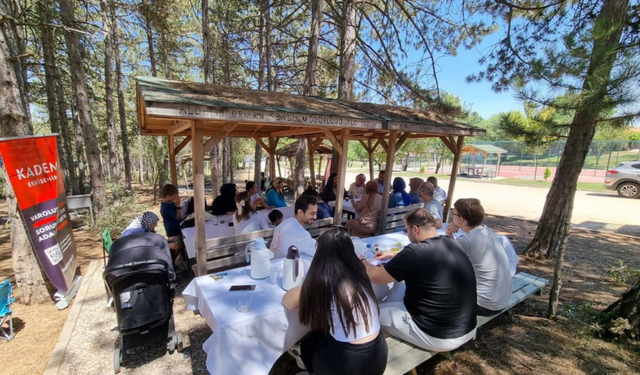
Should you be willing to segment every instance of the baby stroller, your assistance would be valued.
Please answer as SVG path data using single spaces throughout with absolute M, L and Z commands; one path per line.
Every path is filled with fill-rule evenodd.
M 182 334 L 175 331 L 173 315 L 173 300 L 175 292 L 173 286 L 175 276 L 172 260 L 166 239 L 156 233 L 137 233 L 116 240 L 111 246 L 108 263 L 103 275 L 107 289 L 113 297 L 121 343 L 120 348 L 114 350 L 113 364 L 115 373 L 119 373 L 121 363 L 126 362 L 130 355 L 165 345 L 170 352 L 182 350 Z

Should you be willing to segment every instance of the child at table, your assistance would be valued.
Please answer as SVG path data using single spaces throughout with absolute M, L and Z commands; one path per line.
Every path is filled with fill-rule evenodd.
M 355 253 L 352 241 L 344 228 L 331 228 L 319 237 L 317 250 L 302 286 L 288 291 L 283 298 L 283 304 L 290 309 L 299 309 L 298 317 L 301 324 L 310 328 L 312 332 L 301 341 L 300 349 L 301 361 L 310 372 L 317 375 L 328 374 L 368 374 L 372 375 L 383 374 L 386 366 L 388 348 L 379 326 L 379 310 L 373 290 L 363 265 Z
M 269 225 L 266 220 L 265 216 L 257 213 L 254 206 L 251 202 L 251 197 L 247 191 L 238 194 L 235 198 L 237 212 L 232 215 L 234 224 L 235 234 L 247 233 L 248 232 L 269 229 Z
M 276 209 L 273 209 L 268 215 L 269 220 L 271 224 L 270 224 L 272 228 L 276 227 L 281 223 L 283 219 L 283 215 L 281 211 Z
M 162 217 L 165 230 L 169 242 L 169 246 L 174 264 L 176 273 L 179 273 L 185 270 L 181 267 L 175 266 L 176 260 L 180 254 L 183 247 L 180 225 L 182 218 L 180 206 L 181 203 L 177 187 L 171 184 L 166 184 L 161 191 L 162 199 L 160 211 Z

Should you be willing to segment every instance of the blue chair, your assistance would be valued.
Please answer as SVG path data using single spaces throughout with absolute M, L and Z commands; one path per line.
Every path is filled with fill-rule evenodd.
M 10 341 L 14 338 L 12 318 L 12 311 L 9 306 L 14 302 L 15 298 L 11 297 L 12 291 L 12 286 L 9 279 L 5 279 L 5 281 L 0 284 L 0 328 L 1 338 Z M 7 321 L 9 322 L 9 334 L 1 326 Z

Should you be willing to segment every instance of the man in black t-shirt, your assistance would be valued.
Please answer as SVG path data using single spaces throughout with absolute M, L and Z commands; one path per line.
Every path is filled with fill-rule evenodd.
M 441 352 L 449 351 L 457 348 L 475 336 L 476 328 L 476 286 L 474 270 L 470 261 L 456 241 L 444 236 L 438 236 L 435 227 L 435 219 L 426 209 L 416 209 L 405 216 L 405 227 L 411 243 L 394 256 L 392 252 L 380 252 L 375 255 L 377 260 L 390 260 L 381 267 L 372 266 L 366 259 L 364 263 L 371 281 L 376 284 L 396 282 L 389 295 L 380 305 L 380 325 L 385 332 L 427 350 Z

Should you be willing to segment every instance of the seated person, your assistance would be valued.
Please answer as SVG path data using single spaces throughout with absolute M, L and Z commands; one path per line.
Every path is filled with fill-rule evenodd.
M 121 234 L 120 238 L 136 233 L 152 232 L 155 233 L 155 229 L 159 220 L 158 216 L 154 212 L 146 211 L 134 219 L 128 226 Z
M 463 234 L 456 240 L 472 263 L 475 273 L 477 289 L 477 315 L 490 316 L 500 313 L 508 304 L 511 296 L 512 288 L 511 270 L 509 260 L 503 246 L 493 231 L 482 223 L 484 218 L 484 210 L 478 199 L 469 198 L 465 199 L 458 199 L 454 204 L 452 212 L 452 222 L 447 225 L 446 232 L 447 236 L 454 238 L 453 234 L 461 227 Z
M 248 192 L 245 191 L 237 195 L 235 198 L 237 208 L 237 212 L 232 215 L 234 224 L 235 234 L 245 233 L 248 232 L 262 230 L 270 228 L 265 216 L 257 213 L 251 202 L 251 198 Z
M 315 374 L 355 374 L 382 375 L 386 367 L 388 349 L 384 337 L 380 331 L 376 298 L 364 268 L 356 256 L 352 241 L 346 231 L 339 228 L 332 228 L 322 234 L 318 240 L 318 248 L 302 286 L 289 290 L 283 298 L 283 305 L 292 310 L 298 309 L 299 322 L 313 331 L 302 340 L 300 354 L 306 369 Z M 325 273 L 328 269 L 333 271 L 329 274 Z
M 363 174 L 357 174 L 355 182 L 350 185 L 348 192 L 349 197 L 353 199 L 357 198 L 361 198 L 365 193 L 365 188 L 366 176 Z
M 429 182 L 424 182 L 419 189 L 419 193 L 421 198 L 424 203 L 424 208 L 427 209 L 434 218 L 436 222 L 436 228 L 438 229 L 442 228 L 443 224 L 443 210 L 441 204 L 434 197 L 434 186 Z
M 281 224 L 276 227 L 270 247 L 270 250 L 274 252 L 276 258 L 283 258 L 287 255 L 288 249 L 291 245 L 295 245 L 301 253 L 306 253 L 312 256 L 315 254 L 316 246 L 316 241 L 312 238 L 310 233 L 305 229 L 303 225 L 310 224 L 315 220 L 317 212 L 317 198 L 307 195 L 301 195 L 296 201 L 294 207 L 295 216 L 282 221 Z
M 283 216 L 282 212 L 276 209 L 274 209 L 268 214 L 268 218 L 270 222 L 270 227 L 274 228 L 278 226 L 282 221 L 283 220 Z
M 237 193 L 237 189 L 236 184 L 226 183 L 221 186 L 220 191 L 220 195 L 216 197 L 212 204 L 212 211 L 211 211 L 213 215 L 226 215 L 235 211 L 236 211 L 235 198 Z
M 182 240 L 182 233 L 180 228 L 180 224 L 182 220 L 180 205 L 181 201 L 177 187 L 171 184 L 167 184 L 161 189 L 162 200 L 160 210 L 166 234 L 168 238 L 169 245 L 174 263 L 176 273 L 180 273 L 184 271 L 184 268 L 175 265 L 176 260 L 179 256 L 183 247 Z
M 374 181 L 368 181 L 365 186 L 365 194 L 362 198 L 354 207 L 360 215 L 360 217 L 348 221 L 345 226 L 351 230 L 351 235 L 362 238 L 368 237 L 375 233 L 378 227 L 379 218 L 382 207 L 382 196 L 378 192 L 378 184 Z
M 257 209 L 261 207 L 265 209 L 271 209 L 275 207 L 267 205 L 265 199 L 260 195 L 260 191 L 258 185 L 253 181 L 248 181 L 246 184 L 246 190 L 249 194 L 251 198 L 251 202 L 253 206 Z
M 379 194 L 383 194 L 384 192 L 384 181 L 386 173 L 385 170 L 380 170 L 379 173 L 378 178 L 375 179 L 379 186 L 378 191 Z
M 394 282 L 394 286 L 380 306 L 380 324 L 383 331 L 391 335 L 430 351 L 443 352 L 454 350 L 475 336 L 477 323 L 476 314 L 476 282 L 473 267 L 469 259 L 457 242 L 446 236 L 438 236 L 435 226 L 435 220 L 426 209 L 418 209 L 408 213 L 405 217 L 405 227 L 411 243 L 398 253 L 383 251 L 376 253 L 375 259 L 390 261 L 380 267 L 373 266 L 361 256 L 369 277 L 373 284 L 383 284 Z
M 412 198 L 413 204 L 419 203 L 423 203 L 422 200 L 419 195 L 419 188 L 424 181 L 423 179 L 414 177 L 409 180 L 409 188 L 410 186 L 409 196 Z
M 271 207 L 286 207 L 286 202 L 283 194 L 284 184 L 284 180 L 281 178 L 275 178 L 271 186 L 268 190 L 266 194 L 266 204 Z
M 331 173 L 324 187 L 320 196 L 324 202 L 329 202 L 336 200 L 337 193 L 338 177 L 337 173 Z M 346 193 L 345 196 L 346 198 Z
M 308 195 L 316 197 L 318 202 L 318 210 L 316 220 L 319 220 L 332 217 L 333 215 L 333 210 L 330 205 L 319 198 L 318 192 L 311 186 L 303 191 L 302 195 Z
M 413 201 L 409 195 L 405 190 L 406 186 L 406 183 L 403 178 L 399 177 L 395 177 L 393 181 L 392 187 L 393 191 L 390 197 L 388 207 L 391 208 L 402 206 L 406 206 L 411 205 Z
M 447 193 L 441 188 L 438 185 L 438 181 L 436 177 L 434 176 L 430 176 L 427 180 L 427 182 L 429 182 L 433 184 L 434 188 L 434 198 L 442 204 L 443 206 L 446 201 L 447 197 Z

